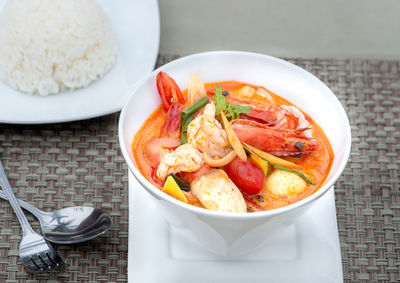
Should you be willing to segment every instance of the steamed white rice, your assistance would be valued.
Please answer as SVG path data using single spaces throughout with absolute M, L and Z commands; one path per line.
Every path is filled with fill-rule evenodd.
M 117 46 L 108 18 L 99 6 L 92 0 L 9 0 L 0 15 L 0 78 L 16 89 L 32 94 L 48 95 L 57 93 L 61 91 L 88 86 L 91 82 L 103 76 L 112 66 L 116 58 Z

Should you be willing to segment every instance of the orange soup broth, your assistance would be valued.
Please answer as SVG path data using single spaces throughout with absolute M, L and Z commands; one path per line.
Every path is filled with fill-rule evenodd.
M 318 147 L 314 152 L 298 157 L 282 157 L 282 158 L 295 163 L 303 167 L 302 172 L 308 176 L 316 185 L 308 184 L 306 190 L 301 193 L 285 197 L 272 195 L 264 189 L 257 196 L 249 196 L 253 202 L 265 210 L 269 210 L 285 206 L 306 198 L 318 190 L 322 185 L 328 176 L 333 160 L 334 155 L 330 144 L 323 131 L 318 124 L 313 121 L 304 111 L 302 111 L 306 118 L 311 123 L 313 130 L 313 136 L 318 143 Z M 151 114 L 138 131 L 132 143 L 132 148 L 134 159 L 139 170 L 147 180 L 160 189 L 162 189 L 162 184 L 154 181 L 152 177 L 155 165 L 150 163 L 145 154 L 145 147 L 148 142 L 154 138 L 158 137 L 166 117 L 166 115 L 161 106 Z M 214 82 L 205 84 L 208 95 L 213 95 L 215 92 L 215 86 L 222 86 L 222 90 L 228 90 L 231 97 L 244 100 L 239 91 L 245 86 L 249 86 L 255 89 L 261 88 L 260 86 L 234 81 L 224 81 L 222 82 Z M 275 106 L 286 105 L 295 105 L 264 87 L 261 87 L 270 95 Z M 250 98 L 246 98 L 245 100 L 250 103 L 255 105 L 259 104 L 268 105 L 272 103 L 269 100 L 262 96 L 255 94 Z M 184 192 L 190 204 L 203 207 L 201 204 L 191 192 Z M 182 95 L 187 96 L 187 90 L 184 90 Z M 190 105 L 184 105 L 184 109 Z M 270 168 L 269 173 L 272 172 L 272 168 Z M 260 199 L 259 195 L 263 196 Z

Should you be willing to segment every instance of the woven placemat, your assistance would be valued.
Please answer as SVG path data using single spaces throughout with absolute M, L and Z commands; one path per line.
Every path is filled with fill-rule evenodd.
M 49 211 L 65 207 L 77 205 L 93 206 L 104 210 L 111 215 L 114 224 L 111 229 L 103 236 L 82 244 L 69 246 L 53 245 L 68 262 L 68 266 L 62 272 L 36 275 L 27 274 L 18 257 L 18 249 L 21 238 L 21 228 L 8 202 L 0 200 L 0 282 L 6 278 L 10 282 L 125 282 L 127 278 L 128 218 L 127 168 L 119 150 L 117 139 L 118 114 L 108 116 L 84 121 L 63 124 L 28 126 L 0 125 L 0 156 L 12 186 L 20 199 L 27 200 L 39 208 Z M 40 227 L 34 217 L 28 217 L 34 229 L 39 231 Z
M 335 192 L 339 234 L 342 254 L 343 271 L 345 282 L 400 282 L 400 252 L 400 193 L 399 189 L 400 141 L 400 61 L 364 60 L 308 60 L 296 59 L 290 61 L 312 72 L 329 86 L 344 106 L 350 121 L 352 132 L 352 149 L 350 159 L 341 177 L 335 185 Z
M 60 273 L 33 275 L 27 274 L 19 261 L 18 252 L 21 229 L 7 201 L 0 201 L 0 282 L 126 282 L 128 238 L 128 195 L 127 168 L 120 153 L 117 136 L 118 113 L 103 117 L 71 123 L 32 126 L 0 125 L 0 158 L 18 197 L 27 201 L 44 210 L 51 210 L 74 205 L 86 205 L 102 208 L 112 216 L 114 225 L 108 233 L 87 243 L 69 246 L 55 245 L 60 254 L 69 261 L 68 266 Z M 293 63 L 302 67 L 314 74 L 327 84 L 339 98 L 348 113 L 352 128 L 353 142 L 350 160 L 342 176 L 336 184 L 335 194 L 345 282 L 400 282 L 400 193 L 399 189 L 400 139 L 400 61 L 295 59 L 285 58 Z M 158 66 L 179 57 L 175 55 L 159 56 Z M 35 230 L 39 230 L 38 222 L 32 217 L 28 216 Z

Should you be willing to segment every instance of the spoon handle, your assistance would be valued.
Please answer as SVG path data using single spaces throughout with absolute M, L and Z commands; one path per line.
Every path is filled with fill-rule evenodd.
M 40 218 L 41 216 L 41 211 L 32 205 L 19 199 L 17 199 L 20 206 L 31 213 L 37 218 Z M 5 194 L 1 189 L 0 191 L 0 198 L 5 199 L 3 200 L 8 200 L 8 199 Z
M 30 233 L 35 233 L 30 225 L 21 208 L 16 197 L 15 196 L 13 191 L 9 183 L 8 179 L 6 175 L 3 167 L 1 161 L 0 162 L 0 185 L 2 188 L 16 215 L 21 225 L 23 232 L 24 236 L 29 234 Z

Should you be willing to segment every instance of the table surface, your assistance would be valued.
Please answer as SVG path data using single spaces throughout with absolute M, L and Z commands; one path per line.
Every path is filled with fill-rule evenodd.
M 26 273 L 18 258 L 18 249 L 21 238 L 20 226 L 7 201 L 0 201 L 0 282 L 126 282 L 128 239 L 128 171 L 120 152 L 117 135 L 118 113 L 106 116 L 77 122 L 43 125 L 14 125 L 0 124 L 0 158 L 18 197 L 48 211 L 74 205 L 86 205 L 101 208 L 111 215 L 114 223 L 110 231 L 101 237 L 83 244 L 67 246 L 54 245 L 60 253 L 68 262 L 68 267 L 57 273 L 34 275 Z M 399 188 L 400 144 L 400 62 L 380 60 L 355 60 L 283 58 L 315 74 L 329 86 L 343 104 L 350 119 L 353 141 L 350 159 L 342 175 L 335 185 L 336 206 L 345 282 L 400 282 L 400 192 Z M 175 55 L 159 55 L 158 66 L 180 56 Z M 27 215 L 35 230 L 39 230 L 39 224 L 32 216 Z

